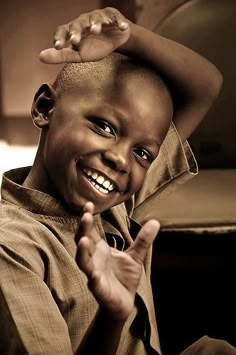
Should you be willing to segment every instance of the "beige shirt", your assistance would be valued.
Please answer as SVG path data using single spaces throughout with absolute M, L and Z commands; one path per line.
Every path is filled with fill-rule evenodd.
M 88 289 L 85 275 L 80 270 L 75 261 L 76 247 L 75 236 L 79 223 L 79 218 L 71 214 L 61 202 L 42 192 L 23 187 L 22 184 L 29 171 L 29 167 L 7 172 L 3 177 L 2 190 L 2 201 L 0 210 L 0 354 L 76 354 L 82 340 L 86 335 L 94 320 L 98 307 L 97 303 Z M 184 180 L 197 172 L 195 161 L 187 143 L 182 145 L 175 128 L 171 127 L 158 158 L 153 164 L 143 186 L 136 198 L 127 204 L 130 215 L 135 216 L 140 220 L 145 219 L 146 202 L 157 195 L 175 182 Z M 118 351 L 118 355 L 149 354 L 161 353 L 157 328 L 150 281 L 151 255 L 151 249 L 146 258 L 133 312 L 125 324 L 122 334 Z M 110 244 L 114 240 L 125 242 L 125 248 L 133 242 L 130 229 L 132 223 L 128 217 L 126 208 L 123 204 L 113 208 L 102 215 L 95 216 L 96 227 L 103 238 Z

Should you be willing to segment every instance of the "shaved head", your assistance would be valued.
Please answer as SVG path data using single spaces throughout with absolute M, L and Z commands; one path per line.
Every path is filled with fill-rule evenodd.
M 113 52 L 112 54 L 99 61 L 80 63 L 70 63 L 66 64 L 58 75 L 53 85 L 53 86 L 56 91 L 58 96 L 60 96 L 67 92 L 71 91 L 76 87 L 83 89 L 92 84 L 97 90 L 101 90 L 105 84 L 111 83 L 109 84 L 115 85 L 117 79 L 128 75 L 151 80 L 151 82 L 161 88 L 169 94 L 169 90 L 160 75 L 150 67 L 138 60 Z

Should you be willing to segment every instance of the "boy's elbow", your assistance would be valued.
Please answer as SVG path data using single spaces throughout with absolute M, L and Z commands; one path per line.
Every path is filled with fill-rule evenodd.
M 213 102 L 219 95 L 220 92 L 223 84 L 223 76 L 219 70 L 215 67 L 215 72 L 211 82 L 210 82 L 208 90 L 208 94 L 209 100 Z

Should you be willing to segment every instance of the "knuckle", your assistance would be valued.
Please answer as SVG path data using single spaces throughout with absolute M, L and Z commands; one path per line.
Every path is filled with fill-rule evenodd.
M 72 21 L 69 25 L 69 29 L 74 28 L 80 28 L 81 26 L 81 20 L 74 20 L 76 21 Z
M 81 22 L 82 23 L 87 22 L 90 16 L 89 13 L 85 13 L 81 15 L 80 15 L 78 19 L 77 18 L 77 22 Z
M 84 13 L 80 15 L 79 16 L 75 21 L 80 21 L 88 16 L 88 13 Z
M 142 249 L 147 249 L 148 245 L 147 241 L 146 241 L 145 237 L 140 237 L 139 240 L 139 247 Z
M 55 33 L 59 32 L 63 32 L 67 30 L 68 25 L 66 24 L 58 26 L 57 25 L 55 32 Z
M 105 9 L 104 7 L 104 11 L 109 12 L 115 14 L 113 13 L 118 14 L 116 13 L 120 14 L 119 10 L 115 9 L 117 8 L 110 7 L 106 7 Z
M 102 15 L 100 13 L 96 13 L 92 15 L 91 18 L 93 20 L 94 20 L 98 21 L 102 19 Z
M 90 12 L 90 17 L 93 17 L 100 16 L 100 15 L 102 11 L 101 9 L 97 9 Z
M 55 31 L 54 34 L 54 40 L 60 39 L 62 36 L 66 36 L 66 35 L 68 31 L 67 26 L 65 25 L 61 25 L 63 26 L 58 26 Z
M 123 21 L 125 18 L 120 11 L 115 8 L 110 7 L 106 7 L 105 10 L 106 17 L 107 16 L 111 18 L 116 20 L 117 21 Z

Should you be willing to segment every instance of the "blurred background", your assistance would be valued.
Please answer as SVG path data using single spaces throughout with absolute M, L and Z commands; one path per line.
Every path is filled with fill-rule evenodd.
M 52 81 L 61 67 L 41 64 L 38 58 L 39 51 L 52 45 L 53 33 L 57 25 L 67 22 L 81 13 L 105 6 L 116 6 L 130 19 L 148 28 L 185 44 L 202 54 L 215 63 L 224 74 L 224 87 L 218 100 L 191 139 L 191 143 L 201 168 L 234 168 L 236 164 L 235 115 L 234 95 L 236 83 L 235 54 L 234 50 L 236 37 L 235 24 L 235 0 L 218 1 L 198 0 L 193 1 L 175 0 L 79 0 L 54 0 L 40 1 L 23 0 L 19 2 L 15 0 L 2 0 L 0 16 L 1 24 L 0 55 L 0 172 L 22 164 L 31 164 L 40 132 L 31 124 L 30 109 L 33 95 L 43 81 Z
M 43 0 L 39 1 L 25 0 L 2 0 L 0 15 L 1 30 L 0 43 L 0 180 L 2 172 L 19 166 L 32 165 L 40 132 L 31 122 L 30 112 L 31 104 L 34 94 L 43 81 L 52 82 L 60 69 L 60 65 L 48 65 L 40 63 L 38 56 L 41 50 L 51 46 L 55 28 L 83 13 L 103 6 L 115 6 L 127 17 L 133 21 L 160 34 L 183 43 L 206 57 L 220 69 L 224 77 L 224 85 L 219 98 L 191 138 L 190 142 L 199 164 L 200 170 L 199 176 L 154 204 L 150 204 L 150 209 L 145 218 L 159 218 L 163 228 L 154 246 L 153 269 L 153 287 L 162 346 L 165 354 L 176 354 L 203 334 L 226 339 L 236 346 L 235 330 L 230 324 L 235 321 L 235 293 L 233 285 L 235 278 L 236 204 L 236 111 L 235 107 L 236 77 L 236 0 L 66 0 Z

